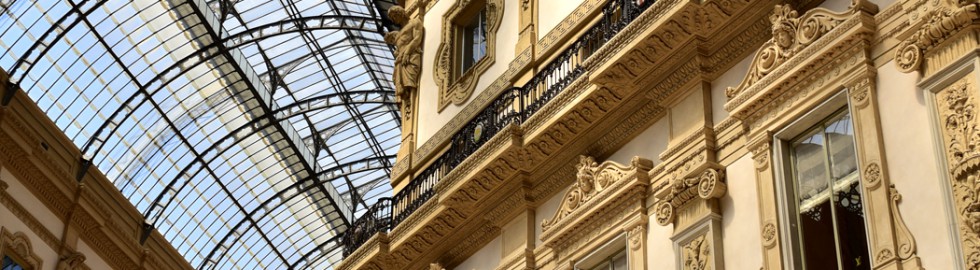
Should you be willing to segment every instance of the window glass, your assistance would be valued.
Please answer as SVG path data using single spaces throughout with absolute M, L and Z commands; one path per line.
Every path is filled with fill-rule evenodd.
M 487 27 L 485 9 L 479 12 L 470 22 L 465 25 L 463 30 L 462 63 L 462 72 L 464 73 L 468 70 L 486 55 L 487 45 L 487 37 L 486 33 Z
M 797 207 L 799 237 L 805 269 L 870 269 L 860 184 L 858 180 L 856 157 L 851 121 L 848 113 L 843 112 L 820 124 L 791 144 L 791 155 L 794 174 L 793 178 Z
M 3 256 L 2 263 L 1 265 L 0 263 L 0 270 L 23 270 L 25 269 L 10 257 L 8 256 Z

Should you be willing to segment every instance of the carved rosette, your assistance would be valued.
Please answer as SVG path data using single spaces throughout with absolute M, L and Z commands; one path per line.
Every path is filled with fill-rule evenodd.
M 724 172 L 711 168 L 707 168 L 701 174 L 696 177 L 684 178 L 676 178 L 671 180 L 669 193 L 657 203 L 654 207 L 658 224 L 665 226 L 672 223 L 674 219 L 676 208 L 694 199 L 699 198 L 704 200 L 708 200 L 722 197 L 727 190 L 727 186 L 724 181 Z
M 546 231 L 566 217 L 572 214 L 582 206 L 601 194 L 606 190 L 620 182 L 628 180 L 627 178 L 638 173 L 644 173 L 652 167 L 652 161 L 638 157 L 634 157 L 629 166 L 624 166 L 611 161 L 606 161 L 599 165 L 591 156 L 580 156 L 579 161 L 577 165 L 576 180 L 563 197 L 558 210 L 552 218 L 544 220 L 542 224 L 543 231 Z
M 906 73 L 917 71 L 922 65 L 925 51 L 932 49 L 937 45 L 951 36 L 959 30 L 969 25 L 978 17 L 976 4 L 965 3 L 961 6 L 946 6 L 945 1 L 942 3 L 936 2 L 940 5 L 926 11 L 922 16 L 928 18 L 924 25 L 907 39 L 902 41 L 895 53 L 895 62 L 899 70 Z
M 870 190 L 875 190 L 880 186 L 882 178 L 881 174 L 881 170 L 880 166 L 876 163 L 871 163 L 865 167 L 863 174 L 864 179 L 865 183 L 865 187 Z
M 762 228 L 761 237 L 762 235 L 763 245 L 767 247 L 771 247 L 776 243 L 777 235 L 778 231 L 775 225 L 772 221 L 768 221 Z
M 825 35 L 849 16 L 866 5 L 859 1 L 853 5 L 849 11 L 842 13 L 836 13 L 823 8 L 816 8 L 809 11 L 801 17 L 788 5 L 776 5 L 773 12 L 769 18 L 772 25 L 772 39 L 764 43 L 753 59 L 748 73 L 737 87 L 727 87 L 726 94 L 728 98 L 733 98 L 776 69 L 803 49 Z

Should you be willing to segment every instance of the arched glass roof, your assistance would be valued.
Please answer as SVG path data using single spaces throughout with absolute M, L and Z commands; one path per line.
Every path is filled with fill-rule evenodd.
M 200 269 L 274 269 L 297 268 L 328 269 L 342 259 L 341 235 L 355 218 L 380 197 L 391 194 L 388 178 L 400 138 L 400 123 L 391 80 L 392 51 L 383 41 L 383 12 L 392 1 L 348 0 L 0 0 L 0 65 L 83 152 L 82 164 L 97 166 L 146 217 L 149 228 L 158 230 L 192 265 Z

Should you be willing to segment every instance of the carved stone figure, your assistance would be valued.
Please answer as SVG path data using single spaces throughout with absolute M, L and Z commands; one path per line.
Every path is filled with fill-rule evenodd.
M 62 256 L 61 257 L 57 267 L 58 270 L 67 270 L 82 269 L 81 267 L 84 263 L 86 257 L 82 254 L 77 252 L 72 252 L 72 253 Z
M 413 96 L 417 93 L 422 60 L 424 29 L 421 20 L 417 18 L 410 19 L 406 10 L 400 6 L 394 6 L 389 11 L 389 18 L 402 26 L 401 30 L 388 33 L 385 37 L 386 42 L 395 46 L 395 61 L 393 75 L 393 80 L 395 87 L 396 97 L 400 103 L 400 110 L 402 114 L 402 131 L 403 141 L 412 134 L 414 113 L 413 108 Z
M 396 89 L 396 95 L 400 98 L 413 91 L 418 89 L 418 80 L 421 69 L 422 49 L 422 43 L 424 35 L 424 29 L 421 20 L 417 18 L 411 19 L 404 8 L 400 6 L 394 6 L 389 11 L 389 17 L 395 22 L 403 26 L 401 30 L 388 33 L 385 37 L 386 42 L 396 47 L 395 56 L 395 67 L 393 79 Z
M 683 258 L 684 262 L 683 269 L 688 270 L 704 270 L 709 269 L 708 264 L 711 253 L 709 249 L 710 243 L 706 242 L 705 235 L 701 235 L 690 241 L 683 249 Z

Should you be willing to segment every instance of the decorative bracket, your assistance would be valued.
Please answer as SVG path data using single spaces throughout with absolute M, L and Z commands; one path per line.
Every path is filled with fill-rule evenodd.
M 663 193 L 661 200 L 654 206 L 657 223 L 664 226 L 672 223 L 677 215 L 675 212 L 677 208 L 697 198 L 704 200 L 709 200 L 722 197 L 727 192 L 727 186 L 724 181 L 724 172 L 711 168 L 707 168 L 698 177 L 684 178 L 676 178 L 671 180 L 669 193 Z

